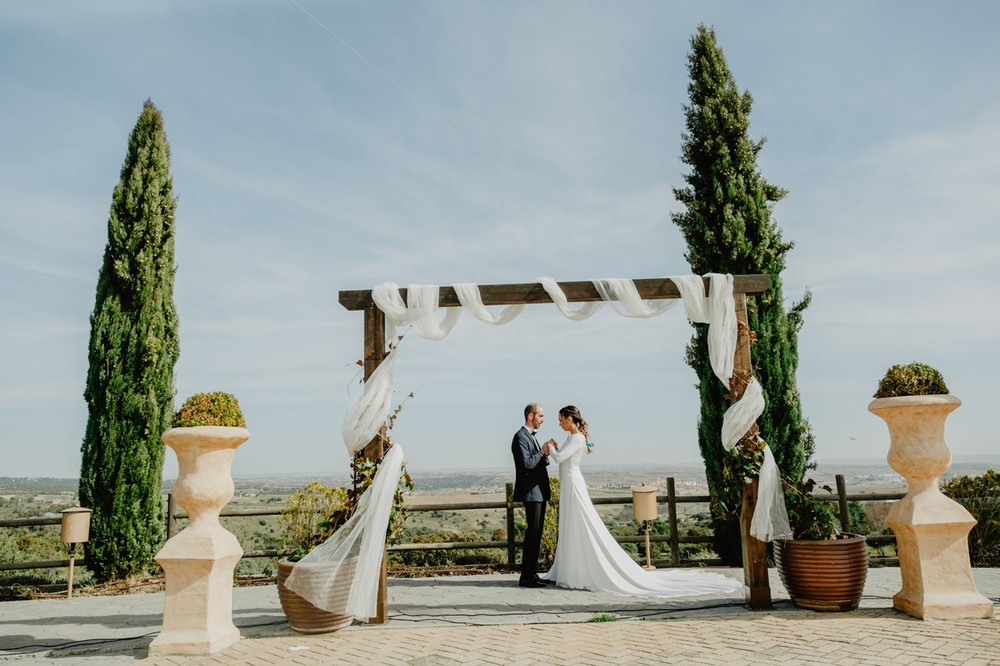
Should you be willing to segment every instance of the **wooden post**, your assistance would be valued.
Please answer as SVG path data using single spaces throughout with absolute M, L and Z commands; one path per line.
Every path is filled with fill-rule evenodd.
M 835 478 L 836 482 L 838 498 L 839 512 L 841 527 L 842 532 L 850 532 L 850 518 L 848 504 L 846 494 L 846 484 L 845 477 L 841 474 L 837 474 Z
M 771 609 L 771 595 L 768 575 L 766 543 L 750 535 L 750 526 L 757 499 L 758 482 L 756 478 L 752 484 L 743 486 L 740 525 L 746 604 L 750 610 Z M 734 377 L 738 380 L 733 383 L 730 392 L 730 402 L 735 404 L 742 396 L 746 386 L 741 379 L 752 377 L 752 366 L 750 352 L 750 341 L 746 297 L 745 293 L 735 293 L 734 297 L 738 326 L 738 334 L 734 362 Z
M 673 477 L 667 477 L 667 484 L 668 522 L 670 531 L 669 540 L 669 544 L 671 555 L 671 562 L 673 566 L 679 566 L 680 562 L 679 543 L 676 503 L 675 480 Z
M 166 514 L 166 536 L 167 540 L 173 537 L 176 533 L 175 501 L 172 492 L 168 493 Z
M 508 482 L 505 487 L 506 507 L 506 524 L 507 558 L 507 562 L 510 567 L 514 566 L 516 562 L 515 535 L 513 487 L 513 483 Z
M 74 573 L 74 565 L 76 550 L 76 544 L 74 543 L 69 545 L 68 581 L 67 594 L 67 598 L 72 598 L 72 594 Z
M 364 328 L 364 379 L 368 380 L 383 360 L 385 355 L 385 315 L 376 305 L 372 304 L 365 309 Z M 368 624 L 382 624 L 388 621 L 387 581 L 388 551 L 384 548 L 379 580 L 376 615 L 368 620 Z M 364 455 L 366 459 L 380 461 L 384 455 L 384 451 L 381 436 L 377 436 L 364 448 Z

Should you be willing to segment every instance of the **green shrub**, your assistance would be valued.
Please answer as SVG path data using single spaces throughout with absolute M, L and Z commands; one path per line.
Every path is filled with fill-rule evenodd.
M 406 495 L 412 494 L 415 486 L 411 476 L 403 463 L 396 489 L 393 496 L 386 536 L 386 544 L 391 545 L 397 543 L 402 533 L 407 513 L 406 502 Z M 350 508 L 344 519 L 353 515 L 356 503 L 365 490 L 372 485 L 380 463 L 362 456 L 352 458 L 351 466 L 357 489 L 348 495 Z M 391 439 L 386 438 L 386 443 L 391 446 Z
M 978 522 L 968 534 L 968 541 L 971 565 L 979 567 L 1000 567 L 1000 473 L 990 470 L 978 477 L 960 476 L 950 479 L 942 485 L 942 491 L 947 495 L 964 506 Z
M 220 426 L 245 427 L 246 423 L 235 395 L 223 392 L 195 394 L 188 398 L 174 416 L 173 427 Z
M 540 570 L 546 570 L 553 564 L 558 538 L 560 483 L 557 478 L 550 478 L 551 499 L 547 508 L 543 527 L 538 565 Z
M 822 540 L 834 538 L 837 532 L 833 511 L 828 502 L 822 500 L 816 497 L 814 493 L 816 482 L 810 478 L 796 485 L 785 483 L 785 502 L 790 525 L 793 533 L 793 538 L 801 540 Z M 822 489 L 832 493 L 832 489 L 828 486 L 822 486 Z
M 679 555 L 682 560 L 688 560 L 709 559 L 716 556 L 712 543 L 683 543 L 679 545 Z M 710 526 L 693 525 L 689 527 L 684 531 L 680 533 L 688 537 L 698 537 L 713 536 L 713 531 Z M 664 556 L 670 556 L 669 547 L 664 550 Z
M 311 483 L 295 492 L 285 503 L 281 524 L 287 545 L 295 549 L 292 561 L 300 559 L 328 538 L 356 512 L 360 498 L 373 482 L 380 463 L 359 456 L 352 459 L 351 465 L 355 486 L 350 490 L 326 486 L 318 482 Z M 386 535 L 386 543 L 390 545 L 396 543 L 403 530 L 406 515 L 405 496 L 413 492 L 414 484 L 404 462 L 394 495 Z
M 345 521 L 349 514 L 349 495 L 344 489 L 324 485 L 318 482 L 312 482 L 292 494 L 285 503 L 280 523 L 286 546 L 295 549 L 292 560 L 298 560 L 328 538 Z
M 894 365 L 890 367 L 880 382 L 873 397 L 877 398 L 898 397 L 903 396 L 948 394 L 948 389 L 940 372 L 928 365 L 915 362 L 907 365 Z

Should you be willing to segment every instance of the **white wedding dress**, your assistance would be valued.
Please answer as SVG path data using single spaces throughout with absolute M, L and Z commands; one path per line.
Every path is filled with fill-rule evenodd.
M 645 570 L 630 557 L 613 538 L 592 504 L 580 467 L 581 459 L 586 453 L 586 441 L 581 433 L 571 434 L 560 450 L 551 452 L 549 458 L 559 463 L 560 495 L 559 499 L 558 540 L 553 565 L 547 573 L 539 575 L 543 579 L 553 581 L 561 587 L 630 596 L 674 597 L 735 592 L 743 588 L 740 582 L 721 574 L 689 569 Z

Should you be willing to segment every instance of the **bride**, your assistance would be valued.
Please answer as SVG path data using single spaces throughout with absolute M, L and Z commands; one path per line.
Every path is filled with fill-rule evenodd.
M 560 449 L 553 440 L 547 442 L 550 458 L 559 464 L 560 491 L 557 545 L 552 568 L 540 577 L 544 580 L 553 581 L 561 587 L 632 596 L 672 597 L 734 592 L 742 588 L 741 582 L 720 574 L 688 569 L 675 569 L 647 571 L 635 562 L 614 539 L 597 513 L 590 499 L 580 465 L 584 453 L 589 451 L 587 444 L 588 429 L 579 409 L 569 405 L 559 411 L 559 426 L 570 434 Z

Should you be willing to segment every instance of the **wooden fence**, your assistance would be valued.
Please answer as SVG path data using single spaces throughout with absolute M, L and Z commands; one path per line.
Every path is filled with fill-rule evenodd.
M 515 509 L 517 505 L 512 499 L 513 484 L 507 483 L 505 501 L 483 501 L 432 503 L 408 503 L 407 512 L 503 509 L 506 515 L 506 536 L 505 540 L 395 544 L 389 547 L 390 552 L 469 549 L 505 549 L 509 566 L 515 565 L 516 549 L 523 544 L 515 540 Z M 711 499 L 706 495 L 676 495 L 674 477 L 666 478 L 668 492 L 656 496 L 658 504 L 666 504 L 668 535 L 650 534 L 651 543 L 669 543 L 669 558 L 656 560 L 655 565 L 676 567 L 689 565 L 720 564 L 719 560 L 682 560 L 680 545 L 685 544 L 712 543 L 713 536 L 682 536 L 678 534 L 677 506 L 683 504 L 707 504 Z M 819 498 L 836 504 L 842 531 L 850 531 L 849 502 L 895 501 L 904 497 L 906 493 L 848 493 L 843 475 L 836 475 L 836 494 Z M 5 571 L 68 567 L 69 559 L 10 563 L 0 563 L 0 572 Z M 282 508 L 226 508 L 220 514 L 220 518 L 273 516 L 282 514 Z M 178 533 L 178 522 L 188 516 L 176 506 L 172 494 L 168 494 L 165 518 L 167 539 Z M 28 527 L 60 524 L 60 517 L 0 520 L 0 528 Z M 272 549 L 245 552 L 243 558 L 276 558 L 290 555 L 293 551 Z M 632 495 L 591 498 L 594 505 L 632 505 Z M 873 546 L 895 543 L 895 536 L 891 535 L 868 536 L 868 543 Z M 617 543 L 644 543 L 645 535 L 634 536 L 615 536 Z M 897 559 L 871 556 L 872 564 L 894 563 Z M 85 560 L 75 560 L 75 566 L 86 566 Z

